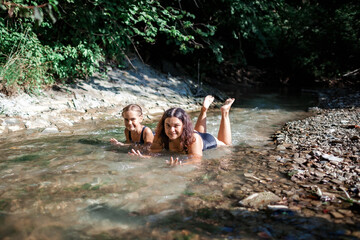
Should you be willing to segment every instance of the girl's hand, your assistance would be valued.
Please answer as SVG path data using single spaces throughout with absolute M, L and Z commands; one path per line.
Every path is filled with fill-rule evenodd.
M 169 162 L 167 159 L 166 163 L 171 166 L 178 165 L 182 165 L 183 163 L 178 157 L 175 159 L 172 157 L 171 157 Z
M 137 156 L 144 158 L 149 158 L 151 157 L 147 155 L 143 155 L 140 151 L 140 150 L 131 149 L 131 152 L 129 152 L 130 155 Z
M 115 146 L 123 146 L 126 144 L 117 141 L 115 138 L 111 138 L 110 141 L 111 144 Z

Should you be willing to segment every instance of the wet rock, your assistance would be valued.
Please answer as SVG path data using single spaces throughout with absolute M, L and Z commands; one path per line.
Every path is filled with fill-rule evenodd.
M 270 210 L 274 210 L 272 211 L 283 209 L 288 209 L 288 206 L 282 205 L 269 205 L 266 207 Z
M 261 209 L 272 203 L 275 203 L 281 200 L 281 198 L 271 192 L 264 192 L 260 193 L 255 193 L 240 201 L 239 202 L 240 205 L 249 207 Z
M 336 211 L 333 211 L 329 213 L 333 216 L 331 217 L 333 217 L 337 219 L 340 219 L 345 218 L 343 217 L 345 216 L 340 213 Z

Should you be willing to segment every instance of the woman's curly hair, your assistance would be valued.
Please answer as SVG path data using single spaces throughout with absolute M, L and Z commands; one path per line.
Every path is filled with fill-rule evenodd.
M 175 117 L 182 121 L 183 125 L 183 131 L 180 137 L 180 141 L 185 151 L 187 151 L 188 147 L 196 140 L 193 136 L 194 130 L 191 120 L 189 116 L 183 109 L 179 108 L 171 108 L 164 112 L 163 116 L 162 117 L 158 123 L 156 130 L 155 137 L 154 141 L 156 141 L 163 145 L 165 149 L 169 150 L 169 139 L 165 132 L 165 120 L 170 117 Z

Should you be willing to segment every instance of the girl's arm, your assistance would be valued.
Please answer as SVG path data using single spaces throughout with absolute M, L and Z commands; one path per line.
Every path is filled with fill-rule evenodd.
M 129 132 L 125 127 L 124 132 L 124 134 L 126 138 L 126 142 L 124 143 L 118 141 L 117 139 L 113 138 L 110 139 L 110 143 L 115 146 L 129 146 L 130 144 L 129 136 Z
M 118 141 L 117 139 L 113 138 L 112 139 L 111 137 L 110 142 L 113 146 L 124 146 L 127 145 L 123 143 Z
M 144 141 L 145 143 L 143 144 L 147 145 L 151 145 L 153 143 L 154 139 L 154 135 L 152 131 L 149 127 L 146 127 L 144 131 Z

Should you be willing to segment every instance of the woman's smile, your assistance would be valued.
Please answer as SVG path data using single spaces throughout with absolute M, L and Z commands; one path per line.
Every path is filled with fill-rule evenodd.
M 180 137 L 183 131 L 183 124 L 181 120 L 175 117 L 170 117 L 166 119 L 165 120 L 165 132 L 167 136 L 168 136 L 170 140 L 174 140 Z

